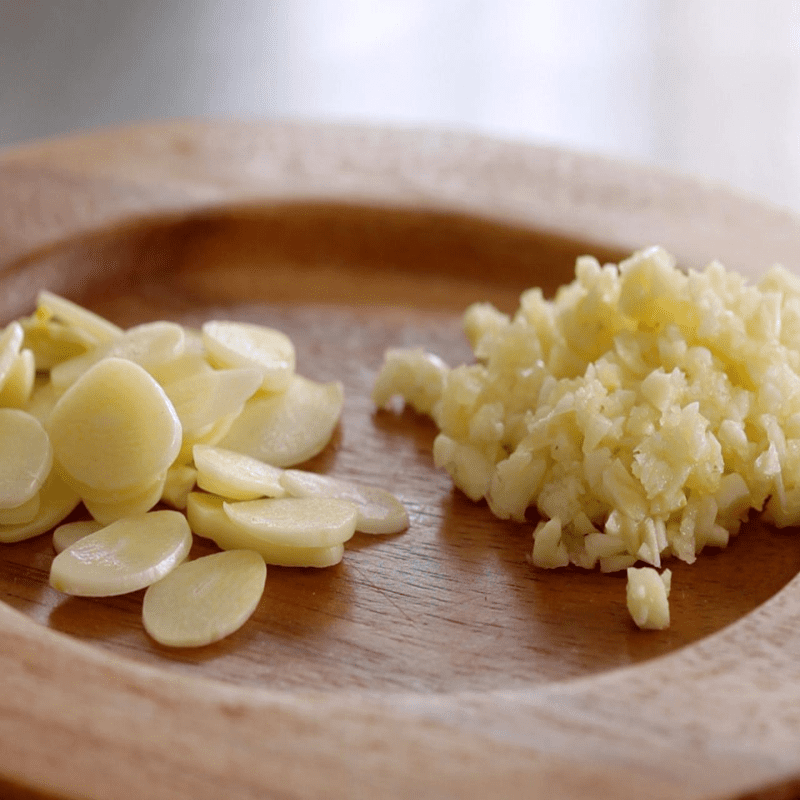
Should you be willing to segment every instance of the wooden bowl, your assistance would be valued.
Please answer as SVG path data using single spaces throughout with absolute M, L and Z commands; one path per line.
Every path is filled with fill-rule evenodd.
M 7 797 L 116 798 L 592 797 L 617 798 L 787 797 L 800 788 L 800 547 L 794 530 L 776 532 L 754 521 L 726 549 L 674 567 L 671 628 L 663 632 L 638 632 L 625 611 L 624 578 L 577 570 L 539 571 L 527 564 L 531 527 L 500 522 L 458 493 L 432 463 L 433 425 L 412 413 L 376 412 L 369 399 L 372 382 L 386 347 L 423 344 L 454 364 L 471 358 L 459 321 L 466 304 L 485 299 L 512 311 L 522 289 L 539 284 L 549 293 L 572 278 L 574 258 L 585 251 L 613 260 L 645 245 L 663 244 L 688 268 L 715 258 L 754 277 L 777 260 L 792 268 L 800 264 L 799 220 L 716 187 L 594 157 L 455 134 L 327 126 L 221 123 L 165 123 L 35 144 L 0 155 L 0 305 L 4 322 L 31 311 L 39 288 L 60 292 L 124 325 L 167 318 L 190 324 L 221 317 L 258 321 L 285 330 L 297 344 L 299 371 L 311 378 L 344 380 L 347 396 L 343 420 L 334 441 L 310 466 L 385 486 L 401 496 L 410 511 L 411 528 L 397 537 L 355 537 L 340 566 L 326 570 L 269 569 L 266 593 L 253 618 L 235 635 L 206 649 L 171 651 L 148 640 L 140 621 L 141 593 L 103 600 L 65 598 L 47 586 L 52 547 L 48 536 L 2 547 L 0 563 L 0 793 Z

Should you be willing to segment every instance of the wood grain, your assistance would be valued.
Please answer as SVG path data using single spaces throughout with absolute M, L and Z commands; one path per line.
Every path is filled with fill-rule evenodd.
M 503 523 L 459 494 L 431 464 L 432 424 L 409 412 L 375 412 L 368 395 L 385 347 L 422 344 L 454 363 L 469 359 L 459 315 L 475 299 L 513 310 L 520 290 L 538 284 L 549 292 L 570 279 L 574 256 L 587 251 L 614 260 L 637 247 L 660 241 L 691 267 L 714 257 L 753 276 L 776 260 L 796 268 L 800 254 L 800 227 L 792 217 L 713 187 L 641 168 L 558 151 L 451 134 L 290 125 L 169 123 L 36 144 L 0 156 L 0 306 L 4 320 L 28 312 L 40 287 L 62 292 L 125 325 L 163 317 L 194 325 L 214 316 L 256 321 L 286 330 L 298 346 L 298 370 L 317 380 L 343 379 L 347 391 L 344 418 L 331 445 L 310 467 L 383 485 L 404 498 L 413 524 L 402 536 L 354 538 L 341 565 L 323 571 L 270 568 L 265 596 L 251 621 L 239 633 L 209 648 L 175 652 L 151 643 L 140 626 L 141 593 L 105 600 L 65 599 L 46 585 L 53 550 L 46 535 L 0 551 L 0 668 L 6 690 L 0 697 L 0 773 L 11 793 L 63 797 L 358 797 L 363 796 L 788 797 L 800 783 L 800 550 L 795 531 L 777 532 L 753 520 L 727 549 L 673 567 L 672 628 L 659 634 L 635 631 L 624 608 L 624 579 L 576 570 L 537 572 L 527 564 L 531 527 Z

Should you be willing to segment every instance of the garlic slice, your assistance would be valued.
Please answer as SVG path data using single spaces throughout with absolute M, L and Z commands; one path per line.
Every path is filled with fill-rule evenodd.
M 54 530 L 52 542 L 56 553 L 60 553 L 76 542 L 88 535 L 102 529 L 105 524 L 93 519 L 91 520 L 81 520 L 65 523 L 59 526 Z
M 279 482 L 292 497 L 334 497 L 354 503 L 358 510 L 356 526 L 357 531 L 370 534 L 387 534 L 398 533 L 406 529 L 409 523 L 408 515 L 402 503 L 392 494 L 379 488 L 307 471 L 290 469 L 282 472 Z
M 233 423 L 229 432 L 218 443 L 220 447 L 242 453 L 277 467 L 287 467 L 302 463 L 320 452 L 329 442 L 341 414 L 344 398 L 342 383 L 336 382 L 323 384 L 295 375 L 288 389 L 284 393 L 270 395 L 258 394 L 247 401 L 242 412 Z
M 230 550 L 184 562 L 165 577 L 148 587 L 144 597 L 142 612 L 143 624 L 148 634 L 162 645 L 174 647 L 199 647 L 218 641 L 239 629 L 254 612 L 263 593 L 267 571 L 264 560 L 258 553 L 251 550 Z
M 141 589 L 162 578 L 187 557 L 191 544 L 191 532 L 185 516 L 178 511 L 162 510 L 121 519 L 81 539 L 57 555 L 51 564 L 50 583 L 54 588 L 68 594 L 84 596 L 113 596 Z
M 232 500 L 246 500 L 267 497 L 281 497 L 287 493 L 281 482 L 282 470 L 252 457 L 221 448 L 204 445 L 195 445 L 193 449 L 194 464 L 197 470 L 197 485 L 202 489 Z
M 343 558 L 344 544 L 319 547 L 299 547 L 276 544 L 235 524 L 224 511 L 222 498 L 202 493 L 190 493 L 187 502 L 187 516 L 191 528 L 196 535 L 210 539 L 224 550 L 243 548 L 254 550 L 260 554 L 267 564 L 288 567 L 306 567 L 323 568 L 338 564 Z
M 30 500 L 41 488 L 51 469 L 53 462 L 53 451 L 50 440 L 43 426 L 36 418 L 24 411 L 18 409 L 2 408 L 0 412 L 0 509 L 15 508 Z
M 217 321 L 208 321 L 202 327 L 203 342 L 210 357 L 217 365 L 224 367 L 256 367 L 262 376 L 262 388 L 266 391 L 275 392 L 287 389 L 294 373 L 295 365 L 295 351 L 292 341 L 282 332 L 263 326 L 239 322 Z

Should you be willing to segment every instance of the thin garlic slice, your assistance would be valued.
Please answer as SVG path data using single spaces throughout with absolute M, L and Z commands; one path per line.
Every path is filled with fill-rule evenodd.
M 30 499 L 15 507 L 3 509 L 0 509 L 0 525 L 11 525 L 27 523 L 33 520 L 39 512 L 41 499 L 38 491 Z
M 248 455 L 277 467 L 287 467 L 302 463 L 316 455 L 328 444 L 341 414 L 344 397 L 342 383 L 336 382 L 323 384 L 295 375 L 288 389 L 283 393 L 271 395 L 258 394 L 249 400 L 227 434 L 219 443 L 221 447 Z
M 56 389 L 64 391 L 83 375 L 88 369 L 101 360 L 107 358 L 118 358 L 132 361 L 149 371 L 177 358 L 183 353 L 185 344 L 184 329 L 176 323 L 163 321 L 143 324 L 130 329 L 118 338 L 54 366 L 50 373 L 51 380 Z
M 213 362 L 223 367 L 256 367 L 262 375 L 262 388 L 266 391 L 284 391 L 290 384 L 295 368 L 295 351 L 292 341 L 282 332 L 258 325 L 238 322 L 218 321 L 209 321 L 202 326 L 203 343 Z
M 222 418 L 233 414 L 238 415 L 242 410 L 246 402 L 259 388 L 262 379 L 257 369 L 225 369 L 205 371 L 165 385 L 165 392 L 174 406 L 182 425 L 185 436 L 196 436 Z
M 76 542 L 92 533 L 96 532 L 104 527 L 104 524 L 96 520 L 81 520 L 65 523 L 54 529 L 52 543 L 57 554 L 66 549 Z
M 42 424 L 33 416 L 22 410 L 3 408 L 0 412 L 0 509 L 16 508 L 32 498 L 41 488 L 51 469 L 53 462 L 53 452 L 50 440 Z
M 129 498 L 107 503 L 99 502 L 88 497 L 82 497 L 84 504 L 92 517 L 103 524 L 107 524 L 126 517 L 145 513 L 149 511 L 158 503 L 161 498 L 166 481 L 167 471 L 165 471 L 157 480 L 143 491 Z
M 267 572 L 264 560 L 258 553 L 251 550 L 232 550 L 206 556 L 183 563 L 162 579 L 148 587 L 144 597 L 142 615 L 145 630 L 156 641 L 165 646 L 178 647 L 199 647 L 218 641 L 239 629 L 254 612 L 263 593 Z
M 282 470 L 245 455 L 221 448 L 204 445 L 194 445 L 193 456 L 197 474 L 197 485 L 202 489 L 232 500 L 246 500 L 264 497 L 281 497 L 287 493 L 281 483 Z
M 109 358 L 98 362 L 61 397 L 50 415 L 48 426 L 56 459 L 74 485 L 111 493 L 148 486 L 172 464 L 181 447 L 181 427 L 173 406 L 155 380 L 140 366 L 128 360 Z
M 374 534 L 387 534 L 398 533 L 406 529 L 409 523 L 407 512 L 401 502 L 392 494 L 382 489 L 337 478 L 301 470 L 284 470 L 280 477 L 280 483 L 292 497 L 334 497 L 354 503 L 359 511 L 355 530 L 365 533 Z
M 31 316 L 20 320 L 24 333 L 24 346 L 33 352 L 38 371 L 48 371 L 57 364 L 84 353 L 98 344 L 96 339 L 83 331 L 49 318 L 49 314 L 37 312 Z
M 324 568 L 340 563 L 345 549 L 343 544 L 320 547 L 298 547 L 276 544 L 233 523 L 224 510 L 222 498 L 202 493 L 195 492 L 189 495 L 187 503 L 187 516 L 191 528 L 196 535 L 213 540 L 221 549 L 228 550 L 243 548 L 252 549 L 259 553 L 267 564 L 286 567 L 303 567 Z
M 310 497 L 306 498 L 285 498 L 224 502 L 223 509 L 232 522 L 247 531 L 277 544 L 299 547 L 326 547 L 344 542 L 351 538 L 355 531 L 357 510 L 353 503 L 333 498 Z
M 16 321 L 12 321 L 5 328 L 0 336 L 0 388 L 4 384 L 20 352 L 24 337 L 24 333 L 20 323 Z
M 23 409 L 39 420 L 45 427 L 53 409 L 61 396 L 47 379 L 39 376 L 35 381 L 31 396 L 25 404 Z
M 25 348 L 21 350 L 7 374 L 5 381 L 0 389 L 0 407 L 7 407 L 22 408 L 27 404 L 31 396 L 35 380 L 36 368 L 34 354 L 30 349 Z
M 161 501 L 178 510 L 185 510 L 189 493 L 194 489 L 197 479 L 197 471 L 193 466 L 182 464 L 175 464 L 166 472 L 166 479 L 163 487 Z
M 30 522 L 10 525 L 0 525 L 0 543 L 14 543 L 28 539 L 46 532 L 64 520 L 77 506 L 80 502 L 79 496 L 68 484 L 64 482 L 55 470 L 51 470 L 50 474 L 39 492 L 40 504 L 38 513 Z
M 100 343 L 111 341 L 123 335 L 125 331 L 104 318 L 69 300 L 45 290 L 40 292 L 38 296 L 38 308 L 44 318 L 53 317 L 87 334 Z
M 178 511 L 162 510 L 121 519 L 81 539 L 57 555 L 51 564 L 50 583 L 54 588 L 68 594 L 84 596 L 114 596 L 142 589 L 162 578 L 185 559 L 191 546 L 191 532 L 185 516 Z

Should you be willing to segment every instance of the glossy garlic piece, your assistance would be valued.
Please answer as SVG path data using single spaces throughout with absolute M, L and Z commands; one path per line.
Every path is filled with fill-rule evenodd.
M 286 495 L 286 490 L 281 483 L 282 470 L 246 455 L 221 448 L 205 445 L 194 445 L 193 456 L 197 474 L 197 485 L 204 490 L 232 500 L 246 500 L 264 497 L 280 497 Z
M 354 504 L 341 499 L 314 497 L 302 498 L 286 497 L 223 503 L 223 510 L 235 525 L 274 543 L 298 547 L 325 547 L 343 543 L 351 538 L 355 532 L 356 522 L 358 512 Z
M 142 589 L 162 578 L 184 560 L 188 554 L 192 539 L 188 523 L 184 515 L 174 510 L 161 510 L 121 519 L 81 539 L 57 555 L 51 564 L 50 583 L 54 588 L 64 593 L 83 596 L 114 596 Z
M 81 539 L 105 527 L 103 523 L 93 519 L 89 520 L 78 520 L 59 525 L 53 532 L 52 542 L 55 552 L 59 553 Z
M 0 543 L 13 543 L 25 540 L 44 533 L 53 528 L 64 520 L 80 504 L 80 496 L 60 476 L 55 469 L 51 471 L 39 493 L 39 509 L 35 517 L 30 522 L 7 525 L 0 525 Z
M 340 544 L 320 547 L 300 547 L 277 544 L 267 540 L 257 533 L 249 531 L 235 524 L 224 511 L 222 497 L 196 492 L 189 495 L 187 503 L 187 516 L 191 528 L 196 535 L 213 540 L 221 549 L 228 550 L 244 548 L 254 550 L 260 554 L 267 564 L 286 567 L 303 567 L 324 568 L 340 563 L 343 557 L 344 545 Z
M 267 395 L 258 394 L 248 400 L 241 413 L 234 421 L 228 433 L 219 442 L 220 447 L 242 453 L 277 467 L 290 467 L 301 463 L 320 453 L 330 441 L 341 414 L 344 400 L 343 388 L 341 382 L 320 383 L 295 375 L 288 389 L 283 393 Z
M 380 488 L 338 478 L 302 470 L 289 469 L 282 472 L 280 479 L 281 484 L 292 497 L 332 497 L 352 502 L 358 510 L 356 530 L 363 533 L 374 534 L 389 534 L 398 533 L 406 529 L 409 523 L 408 515 L 404 506 L 394 495 Z
M 161 499 L 167 476 L 167 470 L 148 487 L 129 498 L 110 502 L 102 502 L 86 497 L 82 498 L 85 506 L 94 519 L 102 523 L 107 524 L 126 517 L 145 513 L 151 510 Z
M 156 381 L 140 366 L 124 359 L 109 358 L 96 363 L 58 401 L 49 418 L 48 427 L 56 460 L 69 480 L 77 487 L 99 491 L 92 499 L 105 500 L 105 495 L 146 488 L 173 463 L 181 447 L 181 426 L 174 408 Z
M 185 510 L 189 493 L 195 488 L 197 477 L 197 471 L 194 467 L 184 464 L 175 464 L 167 470 L 161 501 L 177 510 Z
M 263 326 L 247 323 L 227 321 L 208 321 L 202 327 L 202 336 L 205 347 L 212 361 L 222 367 L 249 367 L 258 369 L 262 377 L 261 385 L 264 390 L 270 392 L 279 392 L 287 389 L 294 374 L 295 364 L 295 350 L 291 339 L 282 332 Z
M 37 311 L 45 318 L 53 317 L 91 337 L 99 343 L 112 341 L 124 335 L 124 330 L 99 315 L 94 313 L 74 302 L 48 291 L 44 290 L 38 294 Z
M 30 500 L 40 489 L 51 470 L 53 462 L 53 451 L 49 437 L 43 426 L 36 418 L 24 411 L 17 409 L 1 408 L 0 413 L 0 509 L 15 508 Z
M 216 642 L 238 630 L 254 612 L 263 593 L 267 574 L 266 564 L 260 554 L 251 550 L 229 550 L 184 562 L 162 579 L 148 587 L 144 597 L 142 615 L 145 630 L 156 641 L 163 645 L 173 647 L 200 647 Z
M 30 522 L 35 518 L 39 511 L 41 502 L 40 494 L 38 491 L 29 500 L 15 507 L 0 509 L 0 525 L 10 525 L 21 524 Z
M 0 407 L 22 408 L 29 402 L 35 382 L 36 368 L 34 354 L 30 349 L 24 348 L 19 353 L 8 372 L 0 390 Z

